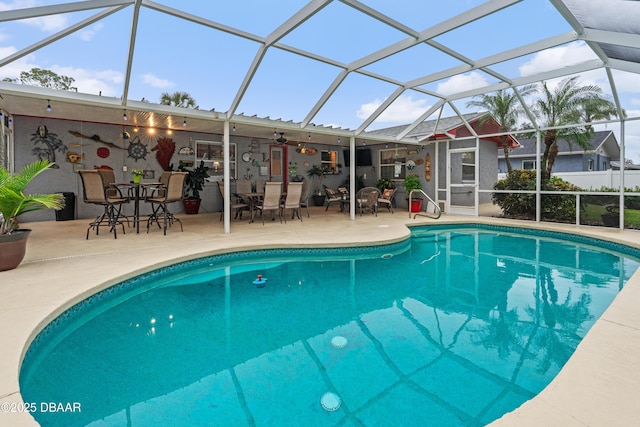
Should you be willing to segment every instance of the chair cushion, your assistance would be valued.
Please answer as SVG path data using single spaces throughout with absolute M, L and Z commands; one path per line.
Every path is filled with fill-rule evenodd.
M 338 196 L 334 189 L 326 188 L 326 192 L 328 197 L 332 199 L 334 198 L 338 198 Z
M 393 189 L 385 189 L 382 195 L 382 198 L 385 199 L 390 200 L 390 199 L 393 194 L 395 190 Z

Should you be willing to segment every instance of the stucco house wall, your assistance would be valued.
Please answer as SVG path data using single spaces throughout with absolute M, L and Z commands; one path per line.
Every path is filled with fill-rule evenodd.
M 105 165 L 113 169 L 117 182 L 130 182 L 132 168 L 153 170 L 157 179 L 162 174 L 162 168 L 156 158 L 156 152 L 151 150 L 156 144 L 156 137 L 165 136 L 172 138 L 175 143 L 176 148 L 171 160 L 174 170 L 178 168 L 180 160 L 195 160 L 194 156 L 177 154 L 180 148 L 189 145 L 189 139 L 195 140 L 221 141 L 222 137 L 218 135 L 190 132 L 176 132 L 171 135 L 157 134 L 155 137 L 140 135 L 140 141 L 147 146 L 148 152 L 144 159 L 136 160 L 128 156 L 129 141 L 135 137 L 130 126 L 126 129 L 131 135 L 131 139 L 126 141 L 121 138 L 124 126 L 83 122 L 70 120 L 50 120 L 21 116 L 14 116 L 14 163 L 17 170 L 39 158 L 33 152 L 34 144 L 31 140 L 39 125 L 45 125 L 49 132 L 55 133 L 70 152 L 75 152 L 83 157 L 79 164 L 70 163 L 65 152 L 55 151 L 55 161 L 58 168 L 46 171 L 32 182 L 26 191 L 30 193 L 75 193 L 75 215 L 77 219 L 94 218 L 102 212 L 102 207 L 84 203 L 82 199 L 82 183 L 76 169 L 91 169 Z M 236 144 L 237 156 L 237 175 L 240 180 L 248 173 L 252 176 L 251 180 L 270 178 L 259 174 L 259 167 L 263 162 L 244 163 L 239 157 L 241 153 L 250 149 L 252 138 L 232 136 L 230 141 Z M 202 204 L 199 212 L 218 212 L 222 210 L 222 199 L 216 182 L 208 182 L 201 194 Z M 298 153 L 290 146 L 289 153 L 289 160 L 298 164 L 298 173 L 306 179 L 308 170 L 315 164 L 320 164 L 320 153 L 314 156 Z M 55 210 L 44 210 L 23 215 L 20 219 L 24 222 L 56 220 Z M 343 167 L 340 174 L 326 176 L 322 182 L 335 188 L 347 179 L 347 169 Z M 262 160 L 264 154 L 268 159 L 270 141 L 260 141 L 259 152 L 254 154 L 254 158 Z M 86 136 L 96 136 L 121 148 L 104 145 L 89 138 L 80 138 L 71 134 L 70 130 Z M 176 203 L 171 206 L 172 213 L 183 213 L 182 204 Z M 105 158 L 98 156 L 98 148 L 108 148 L 109 156 Z M 141 202 L 141 215 L 150 214 L 148 206 Z M 125 214 L 131 215 L 133 211 L 133 204 L 125 207 Z M 340 156 L 340 163 L 344 165 L 344 159 Z M 309 166 L 304 166 L 304 162 L 309 162 Z M 128 169 L 125 173 L 123 166 Z

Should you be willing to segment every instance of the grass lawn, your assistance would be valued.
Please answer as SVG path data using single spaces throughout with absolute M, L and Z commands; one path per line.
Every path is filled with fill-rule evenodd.
M 581 211 L 580 215 L 582 223 L 589 224 L 599 223 L 602 224 L 602 219 L 601 215 L 608 211 L 603 206 L 599 205 L 587 204 Z M 640 229 L 640 210 L 630 209 L 624 209 L 625 219 L 625 227 L 637 229 Z

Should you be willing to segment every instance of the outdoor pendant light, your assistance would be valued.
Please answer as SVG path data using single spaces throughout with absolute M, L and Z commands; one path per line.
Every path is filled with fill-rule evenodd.
M 194 155 L 194 151 L 192 147 L 192 139 L 190 136 L 189 141 L 189 145 L 181 148 L 178 152 L 178 154 L 183 155 Z

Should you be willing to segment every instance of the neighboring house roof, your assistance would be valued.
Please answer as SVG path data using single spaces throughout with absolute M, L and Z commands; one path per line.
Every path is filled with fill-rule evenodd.
M 499 123 L 486 112 L 480 112 L 465 114 L 460 117 L 456 116 L 441 118 L 438 120 L 423 121 L 417 125 L 404 136 L 407 138 L 413 138 L 420 142 L 430 142 L 445 139 L 452 139 L 471 136 L 474 135 L 468 130 L 465 120 L 483 140 L 489 140 L 501 144 L 500 137 L 495 136 L 483 138 L 481 135 L 499 133 Z M 406 130 L 407 124 L 403 125 L 370 131 L 366 132 L 365 135 L 369 135 L 394 139 L 402 132 Z M 509 147 L 514 148 L 519 146 L 518 140 L 509 135 Z M 485 119 L 488 115 L 489 119 Z
M 640 170 L 640 165 L 632 164 L 634 163 L 629 163 L 625 162 L 624 167 L 627 170 Z M 620 168 L 620 162 L 618 161 L 611 161 L 610 164 L 611 164 L 611 168 L 615 170 L 619 170 Z
M 620 160 L 620 148 L 612 130 L 606 130 L 604 131 L 597 131 L 593 133 L 591 139 L 588 143 L 588 148 L 585 150 L 574 142 L 569 144 L 566 139 L 558 139 L 557 143 L 558 147 L 558 155 L 566 155 L 601 152 L 606 154 L 612 160 Z M 510 158 L 525 157 L 531 157 L 536 155 L 536 138 L 519 139 L 520 147 L 512 150 L 509 155 Z M 504 158 L 504 154 L 499 152 L 499 158 Z M 544 149 L 543 143 L 541 147 L 541 153 Z

